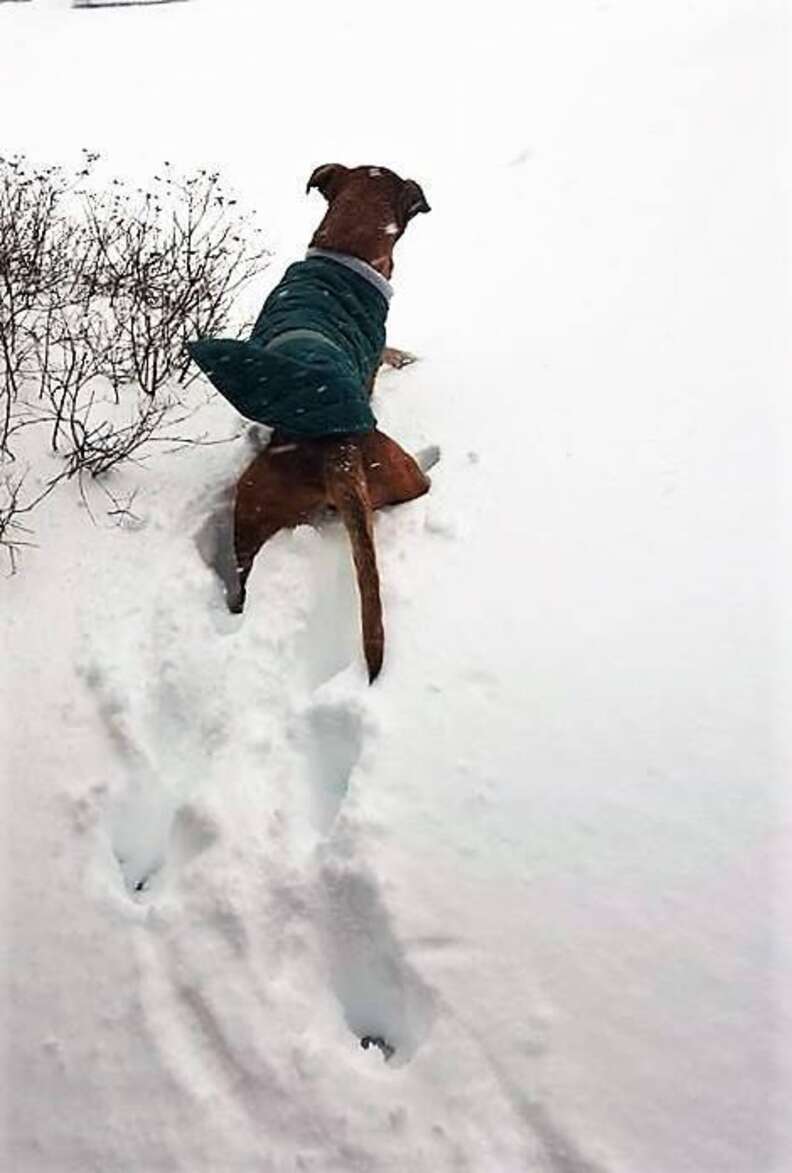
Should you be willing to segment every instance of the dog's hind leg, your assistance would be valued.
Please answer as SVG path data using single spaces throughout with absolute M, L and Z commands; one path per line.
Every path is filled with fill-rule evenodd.
M 234 544 L 236 579 L 227 582 L 226 600 L 229 611 L 236 614 L 243 612 L 246 596 L 246 584 L 256 556 L 264 543 L 281 529 L 281 525 L 273 523 L 267 524 L 259 520 L 254 521 L 235 511 Z
M 425 494 L 430 489 L 430 481 L 416 460 L 406 452 L 394 441 L 383 433 L 376 431 L 362 438 L 361 445 L 364 467 L 373 509 L 412 500 Z
M 313 446 L 306 444 L 274 444 L 258 455 L 245 470 L 237 483 L 234 507 L 234 551 L 237 580 L 235 586 L 227 591 L 228 609 L 238 614 L 244 607 L 247 581 L 254 561 L 262 545 L 282 529 L 304 524 L 326 501 L 320 456 Z

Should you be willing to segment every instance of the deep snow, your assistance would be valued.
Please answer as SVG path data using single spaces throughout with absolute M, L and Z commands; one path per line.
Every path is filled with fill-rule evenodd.
M 259 1173 L 292 1169 L 507 1173 L 781 1173 L 790 1166 L 785 1129 L 789 938 L 784 932 L 788 666 L 784 346 L 787 264 L 782 176 L 786 138 L 784 5 L 743 0 L 430 6 L 409 1 L 393 11 L 362 3 L 190 4 L 87 13 L 39 0 L 1 8 L 3 147 L 48 160 L 98 148 L 116 170 L 145 175 L 161 161 L 215 166 L 255 204 L 277 255 L 256 296 L 300 253 L 321 210 L 301 189 L 321 161 L 385 163 L 420 180 L 433 207 L 398 245 L 390 340 L 423 356 L 415 367 L 382 375 L 376 402 L 381 425 L 410 449 L 441 444 L 430 496 L 377 518 L 388 644 L 382 680 L 369 690 L 360 663 L 355 595 L 345 540 L 337 524 L 280 535 L 256 562 L 245 617 L 231 618 L 200 551 L 207 521 L 246 458 L 245 441 L 163 457 L 115 476 L 118 493 L 136 491 L 137 525 L 118 528 L 93 494 L 94 525 L 77 494 L 64 489 L 35 514 L 37 546 L 3 585 L 4 944 L 6 955 L 5 1167 L 16 1173 Z M 195 423 L 220 438 L 236 432 L 234 413 L 216 400 Z M 390 1061 L 358 1040 L 380 1035 L 396 1048 Z

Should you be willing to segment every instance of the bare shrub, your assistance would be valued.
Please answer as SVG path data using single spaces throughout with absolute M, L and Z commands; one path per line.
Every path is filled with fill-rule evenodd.
M 178 177 L 167 163 L 161 175 L 155 176 L 148 190 L 128 191 L 116 180 L 109 190 L 91 196 L 85 203 L 92 254 L 83 279 L 85 312 L 100 303 L 101 317 L 93 322 L 95 350 L 103 359 L 100 371 L 115 387 L 133 381 L 147 394 L 153 394 L 174 376 L 183 383 L 190 363 L 183 348 L 187 339 L 219 332 L 227 325 L 237 293 L 262 269 L 265 252 L 250 245 L 259 232 L 237 210 L 237 201 L 223 193 L 218 174 L 201 171 L 189 177 Z
M 193 379 L 184 343 L 192 338 L 227 332 L 243 288 L 266 267 L 267 255 L 253 221 L 223 189 L 217 173 L 204 170 L 181 176 L 167 163 L 144 189 L 116 180 L 102 187 L 94 181 L 99 155 L 85 151 L 81 166 L 70 171 L 58 166 L 35 168 L 21 155 L 0 162 L 0 462 L 14 461 L 17 435 L 33 427 L 64 460 L 64 477 L 85 473 L 97 478 L 123 461 L 139 457 L 144 446 L 186 415 L 185 389 Z

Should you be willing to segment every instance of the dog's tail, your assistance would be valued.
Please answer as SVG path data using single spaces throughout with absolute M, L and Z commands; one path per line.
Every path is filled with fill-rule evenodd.
M 339 511 L 350 538 L 361 603 L 363 646 L 370 682 L 374 681 L 382 667 L 384 639 L 379 579 L 373 535 L 373 513 L 360 448 L 350 440 L 337 440 L 328 444 L 325 454 L 325 480 L 329 501 Z

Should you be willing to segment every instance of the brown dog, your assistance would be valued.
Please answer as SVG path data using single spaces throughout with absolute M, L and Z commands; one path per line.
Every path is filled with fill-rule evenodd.
M 417 461 L 378 429 L 352 436 L 298 438 L 275 431 L 268 446 L 245 470 L 237 483 L 234 510 L 234 545 L 239 587 L 228 595 L 229 608 L 237 613 L 244 607 L 246 582 L 259 548 L 280 529 L 305 523 L 319 510 L 328 506 L 340 512 L 351 542 L 361 602 L 363 644 L 370 682 L 376 678 L 382 666 L 384 642 L 378 568 L 373 537 L 373 509 L 414 499 L 427 492 L 431 483 Z M 317 187 L 329 205 L 310 246 L 362 261 L 384 279 L 390 278 L 393 268 L 393 249 L 413 215 L 430 210 L 419 184 L 379 167 L 348 168 L 337 163 L 319 166 L 308 180 L 307 191 Z M 410 356 L 386 347 L 381 361 L 399 367 L 410 361 Z M 373 371 L 366 393 L 370 396 L 374 379 Z

